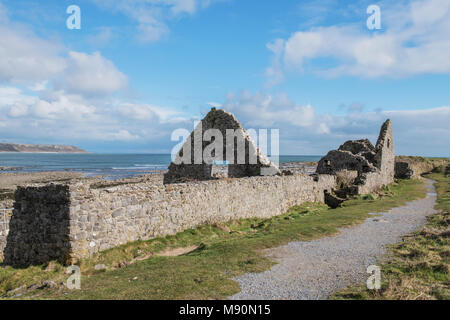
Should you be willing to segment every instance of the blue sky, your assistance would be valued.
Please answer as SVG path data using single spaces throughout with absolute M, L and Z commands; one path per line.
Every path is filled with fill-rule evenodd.
M 0 142 L 75 144 L 94 152 L 169 152 L 176 143 L 170 140 L 171 132 L 178 128 L 192 129 L 193 121 L 200 118 L 214 105 L 233 112 L 246 128 L 279 128 L 281 154 L 323 154 L 349 139 L 368 137 L 374 142 L 383 121 L 389 117 L 393 121 L 397 153 L 433 156 L 449 156 L 450 134 L 450 7 L 448 0 L 358 1 L 346 2 L 334 0 L 315 1 L 195 0 L 75 0 L 28 1 L 0 0 Z M 368 30 L 366 8 L 375 3 L 381 8 L 382 30 Z M 73 3 L 81 8 L 81 30 L 68 30 L 66 8 Z

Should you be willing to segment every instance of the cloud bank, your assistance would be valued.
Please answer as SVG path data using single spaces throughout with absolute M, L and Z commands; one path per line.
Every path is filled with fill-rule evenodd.
M 123 98 L 123 94 L 128 87 L 128 77 L 99 52 L 86 53 L 73 51 L 56 42 L 40 38 L 24 25 L 10 22 L 5 9 L 0 5 L 0 81 L 0 134 L 2 141 L 38 143 L 48 142 L 57 143 L 95 142 L 99 145 L 103 142 L 120 143 L 134 142 L 149 146 L 153 141 L 158 148 L 163 137 L 170 137 L 170 132 L 186 121 L 183 114 L 172 109 L 130 101 Z
M 335 149 L 348 140 L 368 138 L 375 144 L 381 125 L 388 118 L 392 119 L 397 154 L 403 154 L 437 156 L 449 156 L 450 134 L 450 128 L 447 123 L 450 118 L 450 105 L 431 109 L 370 112 L 364 112 L 359 109 L 355 112 L 351 107 L 346 115 L 318 114 L 311 105 L 301 106 L 290 100 L 286 94 L 273 95 L 261 93 L 242 92 L 238 94 L 229 94 L 223 107 L 227 110 L 233 112 L 246 128 L 272 128 L 280 130 L 280 149 L 282 154 L 299 154 L 322 155 L 331 149 Z
M 137 39 L 144 43 L 153 42 L 157 41 L 169 34 L 170 30 L 168 25 L 169 21 L 180 18 L 184 15 L 193 15 L 199 10 L 207 7 L 214 2 L 222 1 L 224 0 L 93 0 L 93 2 L 101 8 L 114 12 L 120 12 L 136 23 Z
M 193 119 L 182 112 L 168 107 L 124 99 L 122 93 L 128 86 L 128 77 L 99 52 L 79 52 L 71 50 L 58 43 L 41 38 L 24 26 L 9 21 L 6 10 L 0 5 L 0 109 L 0 135 L 3 141 L 33 143 L 68 143 L 91 147 L 93 151 L 110 151 L 169 152 L 176 143 L 170 141 L 170 134 L 177 128 L 193 129 Z M 363 32 L 353 25 L 315 28 L 297 32 L 287 39 L 278 39 L 267 46 L 274 54 L 273 63 L 268 72 L 272 80 L 281 81 L 288 72 L 307 72 L 311 70 L 310 60 L 320 57 L 331 57 L 337 61 L 337 65 L 328 69 L 312 68 L 314 72 L 328 76 L 351 75 L 370 77 L 410 75 L 429 72 L 450 72 L 449 49 L 449 1 L 430 0 L 413 2 L 399 11 L 392 10 L 382 11 L 391 31 L 374 34 Z M 273 94 L 244 92 L 231 93 L 222 101 L 206 102 L 211 107 L 223 108 L 234 113 L 246 128 L 280 128 L 281 150 L 282 154 L 323 154 L 350 139 L 370 138 L 375 143 L 381 123 L 388 117 L 393 121 L 397 153 L 448 157 L 450 106 L 441 106 L 431 109 L 371 112 L 356 104 L 348 106 L 346 115 L 319 114 L 312 105 L 298 105 L 284 93 Z M 159 22 L 165 25 L 167 18 L 193 14 L 208 5 L 210 1 L 128 0 L 101 3 L 125 12 L 133 7 L 143 11 L 137 23 L 144 28 L 157 28 Z M 140 35 L 156 40 L 159 33 L 151 30 Z
M 450 2 L 446 0 L 416 0 L 407 3 L 403 2 L 394 3 L 390 2 L 381 2 L 382 24 L 383 30 L 374 32 L 363 28 L 364 21 L 357 23 L 348 23 L 335 26 L 313 27 L 308 30 L 303 30 L 293 33 L 288 39 L 277 39 L 267 45 L 268 49 L 273 52 L 274 60 L 266 72 L 272 84 L 282 81 L 287 73 L 295 72 L 300 73 L 311 72 L 325 77 L 354 76 L 366 78 L 389 77 L 403 77 L 421 74 L 437 74 L 450 72 Z M 322 63 L 325 58 L 327 63 Z

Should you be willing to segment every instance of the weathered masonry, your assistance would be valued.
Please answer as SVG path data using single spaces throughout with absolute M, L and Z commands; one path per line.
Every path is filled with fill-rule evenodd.
M 11 214 L 11 210 L 7 209 L 0 209 L 0 257 L 2 257 L 3 251 L 5 247 L 7 239 L 7 236 L 9 232 L 9 223 Z
M 167 185 L 142 182 L 103 189 L 95 189 L 84 183 L 69 185 L 53 185 L 38 187 L 17 188 L 14 213 L 10 222 L 10 229 L 4 254 L 6 264 L 23 265 L 44 263 L 56 259 L 66 262 L 89 256 L 96 252 L 117 246 L 132 241 L 168 235 L 204 224 L 254 217 L 269 217 L 285 213 L 291 206 L 300 204 L 306 201 L 317 202 L 324 202 L 324 190 L 331 189 L 335 183 L 335 177 L 330 175 L 321 175 L 317 178 L 304 175 L 257 177 L 235 179 L 227 179 Z
M 252 140 L 249 134 L 232 114 L 225 111 L 213 108 L 196 127 L 177 155 L 175 162 L 170 164 L 168 173 L 165 174 L 164 181 L 165 184 L 184 182 L 192 180 L 209 180 L 213 179 L 213 161 L 216 156 L 217 149 L 221 149 L 222 160 L 226 160 L 227 156 L 232 158 L 227 167 L 228 171 L 227 176 L 231 178 L 236 178 L 266 175 L 277 175 L 281 174 L 278 168 L 273 164 L 269 160 L 260 150 Z M 222 141 L 213 140 L 212 142 L 204 141 L 205 132 L 215 132 L 211 130 L 219 131 Z M 214 144 L 218 142 L 218 148 L 213 148 L 206 158 L 202 157 L 208 147 L 216 145 Z M 242 146 L 240 156 L 238 153 L 240 142 Z M 228 131 L 234 132 L 231 138 Z M 196 156 L 203 158 L 199 161 L 196 158 Z M 238 161 L 241 155 L 241 161 Z M 217 139 L 217 137 L 208 137 L 213 138 Z
M 319 161 L 317 169 L 317 174 L 330 174 L 337 176 L 337 185 L 334 191 L 339 198 L 344 198 L 350 194 L 365 194 L 373 192 L 394 181 L 395 167 L 395 157 L 393 133 L 391 122 L 392 121 L 388 120 L 382 125 L 376 146 L 373 146 L 368 139 L 353 141 L 347 141 L 336 150 L 331 151 Z
M 159 181 L 144 179 L 114 186 L 97 187 L 87 180 L 66 184 L 55 184 L 18 187 L 15 193 L 14 211 L 9 221 L 9 233 L 0 234 L 0 251 L 6 264 L 20 266 L 45 263 L 52 260 L 59 260 L 64 263 L 70 263 L 93 254 L 131 241 L 151 239 L 155 237 L 169 235 L 204 224 L 224 222 L 234 219 L 257 217 L 266 218 L 282 214 L 291 207 L 306 202 L 332 202 L 339 192 L 369 193 L 393 181 L 394 169 L 394 149 L 391 122 L 387 121 L 383 126 L 375 148 L 366 140 L 346 143 L 336 151 L 332 151 L 320 161 L 316 175 L 295 174 L 285 175 L 262 154 L 236 119 L 229 113 L 213 109 L 203 121 L 204 128 L 214 128 L 222 131 L 228 129 L 239 129 L 246 144 L 246 158 L 256 156 L 257 162 L 229 163 L 228 178 L 218 178 L 211 175 L 211 164 L 206 162 L 189 166 L 172 163 L 165 177 L 158 177 Z M 262 176 L 262 168 L 270 168 L 274 175 Z M 201 144 L 202 150 L 208 146 Z

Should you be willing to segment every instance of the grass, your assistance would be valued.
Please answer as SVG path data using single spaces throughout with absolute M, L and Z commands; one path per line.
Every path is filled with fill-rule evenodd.
M 436 181 L 435 185 L 438 195 L 438 203 L 435 208 L 440 212 L 429 217 L 427 225 L 422 230 L 404 238 L 403 242 L 394 245 L 389 248 L 390 253 L 385 257 L 386 262 L 381 264 L 382 276 L 382 286 L 380 290 L 369 290 L 363 285 L 352 286 L 334 294 L 333 299 L 367 299 L 409 300 L 424 299 L 428 300 L 441 299 L 446 300 L 450 299 L 450 186 L 449 165 L 444 172 L 435 172 L 426 176 Z
M 13 200 L 14 198 L 14 192 L 13 190 L 5 189 L 0 189 L 0 201 L 7 200 Z
M 93 257 L 79 262 L 82 272 L 81 290 L 69 290 L 62 286 L 49 289 L 28 291 L 20 298 L 57 299 L 222 299 L 240 291 L 239 285 L 231 278 L 250 272 L 261 272 L 271 267 L 275 262 L 264 256 L 262 249 L 276 247 L 291 241 L 302 240 L 306 241 L 338 233 L 338 229 L 361 223 L 368 217 L 368 213 L 385 211 L 391 208 L 403 205 L 408 201 L 424 197 L 426 192 L 423 183 L 419 180 L 402 180 L 386 188 L 378 196 L 361 196 L 345 202 L 341 208 L 331 209 L 321 204 L 306 203 L 292 208 L 285 214 L 268 219 L 247 219 L 227 222 L 223 224 L 207 225 L 185 231 L 172 236 L 131 243 L 99 253 Z M 6 292 L 12 289 L 49 279 L 58 283 L 68 278 L 64 273 L 64 267 L 53 261 L 49 266 L 35 266 L 24 269 L 16 269 L 9 267 L 0 268 L 0 296 L 7 298 Z M 197 250 L 180 256 L 170 257 L 157 256 L 156 253 L 172 248 L 178 248 L 197 245 Z M 109 269 L 97 272 L 94 267 L 98 264 L 105 264 Z

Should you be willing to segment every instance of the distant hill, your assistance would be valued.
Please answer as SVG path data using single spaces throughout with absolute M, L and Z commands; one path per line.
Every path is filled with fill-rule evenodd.
M 41 153 L 89 153 L 82 149 L 78 148 L 74 146 L 56 145 L 52 145 L 30 144 L 20 144 L 4 143 L 0 143 L 0 152 L 18 152 Z

